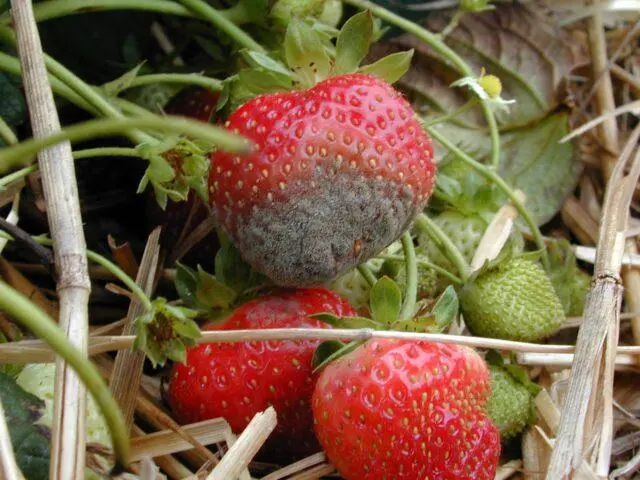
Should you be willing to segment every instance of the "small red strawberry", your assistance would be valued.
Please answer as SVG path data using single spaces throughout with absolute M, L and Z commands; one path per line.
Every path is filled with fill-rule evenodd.
M 254 141 L 258 149 L 253 154 L 243 157 L 218 152 L 212 155 L 209 184 L 210 198 L 217 220 L 229 234 L 247 262 L 278 284 L 288 286 L 313 285 L 332 279 L 376 254 L 398 237 L 425 206 L 432 192 L 435 174 L 432 145 L 407 101 L 387 83 L 378 78 L 363 74 L 349 74 L 329 78 L 307 90 L 264 95 L 248 101 L 230 116 L 226 127 Z
M 310 402 L 316 378 L 312 373 L 312 358 L 319 340 L 291 341 L 246 342 L 219 344 L 202 344 L 188 351 L 186 364 L 175 364 L 168 389 L 170 405 L 179 421 L 189 423 L 224 416 L 234 431 L 240 433 L 255 414 L 272 405 L 277 410 L 278 422 L 277 428 L 268 441 L 277 454 L 298 457 L 314 453 L 318 448 L 313 432 Z M 322 287 L 296 290 L 285 290 L 247 302 L 236 310 L 223 324 L 210 325 L 202 330 L 212 330 L 329 327 L 323 323 L 307 316 L 323 312 L 332 312 L 338 315 L 351 315 L 355 313 L 350 305 L 335 293 Z
M 313 396 L 312 404 L 316 434 L 328 458 L 345 480 L 388 479 L 489 480 L 494 478 L 500 453 L 500 437 L 497 429 L 487 416 L 485 406 L 490 393 L 489 373 L 485 362 L 471 349 L 454 345 L 388 340 L 368 342 L 353 352 L 329 364 L 320 375 Z

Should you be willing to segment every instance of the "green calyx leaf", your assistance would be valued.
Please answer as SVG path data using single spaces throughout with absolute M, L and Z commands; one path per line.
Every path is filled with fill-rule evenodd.
M 166 299 L 159 297 L 152 302 L 152 308 L 135 320 L 137 334 L 134 343 L 134 348 L 143 350 L 154 366 L 159 365 L 163 366 L 167 359 L 183 363 L 186 359 L 186 347 L 196 345 L 195 340 L 201 336 L 200 330 L 197 324 L 193 319 L 197 316 L 198 312 L 189 308 L 175 306 L 168 304 Z
M 433 307 L 432 312 L 435 317 L 436 325 L 444 331 L 458 315 L 459 307 L 459 303 L 457 295 L 453 286 L 449 285 L 440 296 Z
M 308 88 L 314 85 L 319 81 L 327 77 L 331 68 L 331 58 L 330 54 L 334 48 L 331 42 L 331 37 L 323 31 L 316 28 L 309 22 L 295 18 L 289 24 L 285 35 L 284 48 L 285 57 L 288 65 L 294 72 L 301 87 Z
M 563 306 L 566 316 L 581 316 L 583 313 L 586 296 L 591 285 L 591 275 L 581 269 L 578 265 L 571 244 L 565 240 L 554 240 L 549 245 L 549 249 L 551 265 L 551 269 L 549 273 L 554 288 Z
M 373 321 L 380 325 L 388 327 L 398 320 L 402 304 L 402 294 L 397 284 L 391 279 L 385 276 L 379 279 L 371 289 L 370 298 L 370 307 Z
M 161 208 L 166 208 L 167 200 L 178 201 L 183 201 L 187 199 L 190 190 L 194 191 L 204 202 L 208 202 L 208 172 L 210 163 L 206 154 L 213 148 L 184 138 L 172 138 L 161 143 L 152 145 L 144 144 L 138 146 L 141 157 L 149 161 L 149 165 L 138 187 L 138 193 L 144 191 L 150 183 L 157 201 Z
M 279 24 L 286 27 L 294 18 L 304 18 L 321 15 L 323 11 L 325 0 L 277 0 L 271 9 L 270 16 L 273 19 Z
M 238 291 L 204 270 L 198 265 L 197 270 L 192 269 L 182 264 L 177 263 L 176 272 L 175 285 L 179 295 L 182 300 L 189 308 L 197 310 L 204 316 L 210 316 L 217 310 L 224 310 L 229 309 L 238 298 Z
M 369 328 L 374 329 L 379 329 L 382 327 L 378 323 L 368 318 L 356 316 L 354 317 L 339 317 L 331 313 L 321 313 L 312 315 L 309 317 L 319 320 L 336 328 L 351 329 Z
M 328 364 L 346 355 L 360 347 L 366 341 L 353 341 L 345 345 L 337 341 L 327 341 L 319 345 L 314 354 L 312 363 L 313 367 L 313 373 L 316 373 L 322 370 Z
M 359 13 L 349 18 L 342 28 L 337 38 L 335 63 L 331 74 L 338 75 L 355 72 L 360 64 L 367 54 L 373 39 L 373 28 L 374 30 L 373 16 L 369 10 Z
M 239 251 L 231 242 L 225 241 L 221 238 L 219 233 L 221 247 L 217 252 L 215 260 L 215 275 L 218 280 L 228 287 L 236 292 L 239 296 L 246 297 L 249 293 L 249 291 L 254 290 L 265 283 L 265 278 L 242 259 Z
M 414 49 L 409 49 L 411 50 L 390 54 L 371 64 L 363 66 L 359 69 L 360 72 L 381 78 L 391 85 L 403 77 L 410 67 L 412 58 L 414 53 Z

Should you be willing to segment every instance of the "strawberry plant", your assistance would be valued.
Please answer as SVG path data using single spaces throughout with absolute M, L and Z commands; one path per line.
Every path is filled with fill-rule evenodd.
M 615 143 L 615 123 L 632 146 L 638 135 L 628 105 L 615 116 L 602 114 L 608 90 L 625 100 L 635 89 L 622 67 L 633 63 L 628 34 L 611 31 L 590 43 L 599 58 L 585 58 L 581 22 L 547 4 L 544 11 L 518 3 L 465 0 L 446 10 L 417 1 L 317 0 L 51 0 L 41 2 L 0 1 L 0 205 L 7 208 L 0 218 L 0 397 L 17 466 L 28 480 L 53 476 L 145 474 L 155 466 L 169 477 L 271 478 L 332 476 L 344 479 L 491 479 L 517 471 L 542 473 L 547 466 L 535 452 L 552 450 L 550 468 L 558 473 L 573 417 L 600 410 L 577 436 L 585 444 L 571 443 L 583 474 L 623 476 L 635 460 L 610 435 L 633 435 L 634 424 L 626 413 L 608 430 L 614 397 L 622 412 L 634 412 L 611 385 L 633 377 L 635 319 L 629 324 L 594 324 L 588 249 L 574 248 L 611 234 L 611 191 L 599 177 L 635 171 L 631 149 Z M 614 271 L 601 274 L 610 249 L 605 242 L 597 248 L 594 286 L 618 279 Z M 591 128 L 580 141 L 566 142 L 566 135 L 589 116 L 604 124 L 604 137 Z M 625 269 L 626 309 L 637 306 L 636 271 Z M 582 408 L 563 410 L 559 429 L 550 421 L 565 395 Z M 615 237 L 633 253 L 634 221 Z M 595 368 L 584 370 L 586 352 L 598 350 Z M 590 385 L 605 386 L 600 394 L 576 395 Z M 599 30 L 597 16 L 589 19 L 588 36 Z M 0 435 L 0 451 L 7 452 L 7 435 Z M 616 334 L 626 347 L 614 352 Z M 1 456 L 0 471 L 13 466 Z M 627 186 L 615 198 L 632 195 Z M 620 305 L 610 298 L 599 307 Z M 623 158 L 614 169 L 614 152 Z

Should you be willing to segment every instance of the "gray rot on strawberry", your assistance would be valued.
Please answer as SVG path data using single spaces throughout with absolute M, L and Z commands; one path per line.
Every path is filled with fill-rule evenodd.
M 408 102 L 385 80 L 394 81 L 406 71 L 412 53 L 395 54 L 372 65 L 359 68 L 374 35 L 373 19 L 367 11 L 353 17 L 345 24 L 334 45 L 324 30 L 302 21 L 290 21 L 284 47 L 284 56 L 290 69 L 258 54 L 246 53 L 247 62 L 254 68 L 242 71 L 228 84 L 222 100 L 232 105 L 250 97 L 228 117 L 225 127 L 254 141 L 255 150 L 247 156 L 230 155 L 222 151 L 212 153 L 209 181 L 209 196 L 215 218 L 232 239 L 246 261 L 277 284 L 285 286 L 299 286 L 319 284 L 332 279 L 370 258 L 398 238 L 425 207 L 433 190 L 436 169 L 432 145 Z M 265 91 L 264 78 L 269 80 L 273 92 L 257 96 L 252 93 Z

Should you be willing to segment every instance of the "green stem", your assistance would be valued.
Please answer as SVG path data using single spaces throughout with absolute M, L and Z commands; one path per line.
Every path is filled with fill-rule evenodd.
M 126 88 L 133 88 L 158 83 L 169 83 L 189 85 L 198 85 L 213 91 L 222 91 L 222 82 L 216 79 L 193 73 L 188 74 L 170 73 L 162 73 L 158 74 L 149 74 L 135 77 Z
M 97 157 L 110 157 L 114 156 L 119 157 L 135 157 L 145 159 L 144 158 L 137 149 L 133 148 L 107 147 L 102 147 L 98 148 L 94 148 L 90 149 L 78 150 L 72 152 L 73 158 L 77 160 L 81 159 Z
M 233 23 L 219 11 L 212 7 L 203 0 L 179 0 L 184 6 L 194 13 L 200 18 L 210 23 L 215 27 L 226 34 L 242 47 L 262 53 L 267 54 L 266 50 L 239 27 Z
M 377 279 L 373 273 L 367 265 L 363 263 L 363 264 L 358 265 L 357 270 L 358 268 L 359 273 L 362 275 L 369 285 L 371 287 L 373 287 L 377 281 Z
M 550 271 L 550 263 L 545 243 L 541 233 L 538 227 L 530 213 L 520 200 L 513 190 L 495 171 L 476 161 L 450 141 L 435 129 L 431 127 L 425 127 L 429 134 L 450 151 L 484 177 L 492 182 L 507 196 L 529 227 L 534 238 L 535 243 L 542 252 L 542 262 L 546 269 Z
M 439 37 L 444 40 L 458 25 L 461 18 L 464 16 L 465 12 L 459 8 L 454 14 L 449 22 L 443 30 L 439 33 Z
M 96 402 L 109 428 L 118 465 L 127 465 L 130 449 L 128 432 L 121 412 L 109 389 L 96 368 L 79 350 L 72 345 L 53 320 L 24 296 L 3 282 L 0 282 L 0 309 L 25 326 L 46 343 L 71 366 L 86 386 Z
M 430 126 L 442 123 L 458 116 L 467 111 L 471 109 L 479 103 L 479 99 L 477 97 L 473 97 L 473 98 L 455 110 L 449 113 L 433 118 L 429 120 L 425 119 L 423 121 L 423 125 Z
M 463 284 L 463 281 L 457 276 L 451 273 L 445 269 L 427 260 L 420 258 L 416 259 L 417 264 L 427 267 L 435 271 L 445 277 L 452 282 L 458 284 Z M 405 257 L 401 255 L 380 255 L 376 258 L 387 260 L 396 260 L 400 261 L 405 260 Z
M 5 187 L 9 185 L 13 182 L 30 174 L 38 170 L 37 164 L 31 166 L 25 167 L 1 178 L 0 179 L 0 190 L 4 189 Z
M 0 115 L 0 139 L 2 139 L 6 145 L 12 145 L 18 143 L 18 139 L 13 131 Z
M 124 118 L 123 114 L 105 99 L 102 95 L 96 88 L 89 85 L 61 64 L 51 57 L 45 54 L 44 57 L 47 70 L 74 91 L 90 105 L 107 118 Z M 133 130 L 129 132 L 125 132 L 134 144 L 146 143 L 156 140 L 143 132 Z M 16 38 L 14 33 L 9 27 L 0 27 L 0 39 L 16 47 Z
M 418 228 L 428 235 L 430 238 L 438 247 L 447 258 L 451 261 L 458 271 L 459 275 L 463 282 L 470 276 L 471 272 L 470 266 L 464 258 L 459 250 L 447 236 L 429 217 L 424 214 L 420 214 L 417 218 L 415 224 Z
M 414 35 L 429 45 L 434 51 L 447 59 L 465 76 L 473 76 L 473 72 L 468 64 L 456 53 L 441 40 L 439 36 L 400 16 L 393 13 L 386 9 L 367 0 L 343 0 L 343 2 L 365 10 L 368 9 L 375 15 L 385 21 Z M 495 119 L 494 114 L 486 100 L 481 100 L 484 115 L 486 119 L 491 138 L 492 147 L 490 165 L 499 165 L 500 157 L 500 148 L 498 127 Z
M 152 308 L 152 302 L 142 289 L 137 284 L 134 280 L 115 264 L 104 257 L 90 250 L 87 250 L 87 258 L 92 261 L 104 267 L 130 289 L 144 307 L 146 311 L 150 311 Z
M 401 240 L 405 259 L 406 281 L 404 300 L 399 316 L 400 321 L 410 320 L 414 315 L 416 308 L 418 284 L 418 274 L 415 249 L 411 235 L 409 230 L 402 235 Z
M 0 149 L 0 172 L 4 172 L 14 167 L 31 161 L 34 155 L 42 149 L 64 141 L 84 141 L 95 138 L 108 136 L 129 131 L 135 128 L 148 128 L 176 134 L 182 134 L 200 138 L 216 145 L 221 149 L 231 152 L 243 153 L 249 150 L 249 144 L 247 140 L 224 129 L 186 118 L 173 116 L 161 117 L 157 116 L 151 117 L 137 118 L 99 119 L 81 123 L 68 127 L 53 135 L 43 138 L 26 140 L 15 146 Z
M 134 2 L 130 0 L 51 0 L 44 2 L 40 2 L 34 5 L 34 14 L 37 22 L 39 22 L 57 18 L 68 15 L 113 10 L 137 10 L 153 12 L 163 14 L 183 16 L 194 16 L 191 12 L 176 2 L 165 0 L 137 0 Z M 11 20 L 10 12 L 7 12 L 0 16 L 0 24 L 9 24 Z

